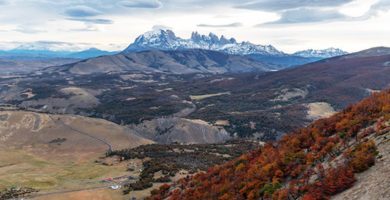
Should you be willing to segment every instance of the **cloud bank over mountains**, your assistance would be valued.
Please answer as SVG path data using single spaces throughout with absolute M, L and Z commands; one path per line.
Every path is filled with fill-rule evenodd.
M 109 43 L 110 36 L 115 37 L 112 42 L 118 45 L 124 45 L 139 34 L 148 30 L 154 25 L 159 24 L 172 27 L 180 33 L 187 34 L 193 31 L 216 32 L 221 34 L 232 35 L 243 40 L 256 40 L 260 43 L 279 43 L 287 48 L 295 48 L 290 46 L 297 41 L 305 41 L 304 45 L 315 42 L 310 32 L 318 30 L 318 39 L 327 40 L 325 33 L 321 33 L 321 27 L 334 28 L 332 33 L 327 34 L 338 41 L 327 41 L 338 43 L 343 35 L 352 30 L 357 34 L 356 38 L 369 36 L 377 39 L 385 40 L 384 35 L 390 34 L 390 30 L 386 28 L 382 29 L 378 36 L 359 32 L 367 32 L 362 28 L 356 27 L 356 21 L 362 27 L 366 27 L 374 33 L 382 22 L 390 20 L 390 0 L 336 0 L 328 1 L 306 0 L 213 0 L 94 0 L 59 0 L 55 1 L 43 0 L 0 0 L 0 7 L 2 11 L 0 15 L 0 30 L 3 42 L 26 40 L 30 41 L 47 40 L 63 40 L 68 37 L 74 42 L 81 42 L 85 37 L 96 42 Z M 345 47 L 356 50 L 361 48 L 344 39 Z M 281 36 L 280 32 L 294 33 L 298 36 Z M 288 44 L 282 41 L 293 41 Z M 388 39 L 383 45 L 390 43 Z M 325 48 L 324 43 L 319 45 Z

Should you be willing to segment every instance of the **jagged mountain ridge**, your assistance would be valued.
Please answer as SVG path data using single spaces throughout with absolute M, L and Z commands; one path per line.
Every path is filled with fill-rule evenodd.
M 247 41 L 239 42 L 234 38 L 228 38 L 223 35 L 219 36 L 213 33 L 206 35 L 202 35 L 197 32 L 193 32 L 188 40 L 179 37 L 171 30 L 158 29 L 158 30 L 149 31 L 137 37 L 134 42 L 127 47 L 122 53 L 139 52 L 149 50 L 161 50 L 165 51 L 172 50 L 178 50 L 199 49 L 216 51 L 234 55 L 250 55 L 253 59 L 278 65 L 291 66 L 304 64 L 326 58 L 347 54 L 347 52 L 337 48 L 331 48 L 320 50 L 315 50 L 311 49 L 297 52 L 292 54 L 287 54 L 271 45 L 261 45 L 252 43 Z M 0 50 L 0 57 L 5 58 L 19 59 L 22 58 L 66 58 L 83 59 L 119 53 L 119 51 L 108 51 L 92 48 L 80 51 L 76 50 L 74 46 L 69 46 L 63 47 L 56 44 L 44 43 L 37 42 L 23 44 L 14 49 L 8 50 Z
M 123 52 L 134 52 L 148 50 L 171 50 L 194 49 L 201 49 L 218 51 L 230 54 L 245 55 L 251 55 L 274 56 L 282 57 L 287 56 L 297 56 L 307 58 L 327 58 L 346 54 L 347 52 L 337 48 L 331 48 L 320 50 L 315 50 L 311 49 L 297 52 L 291 55 L 277 49 L 271 45 L 260 45 L 245 41 L 246 42 L 239 42 L 234 38 L 228 38 L 223 35 L 219 37 L 215 33 L 210 33 L 207 35 L 202 35 L 197 32 L 192 33 L 190 39 L 185 39 L 178 37 L 172 30 L 156 29 L 158 30 L 149 31 L 137 37 L 134 42 L 127 47 Z
M 312 50 L 306 53 L 303 51 L 299 54 L 287 54 L 271 45 L 259 45 L 248 42 L 238 42 L 233 38 L 229 39 L 223 35 L 219 37 L 211 32 L 209 35 L 202 35 L 197 32 L 193 32 L 190 39 L 183 39 L 175 35 L 173 31 L 161 29 L 147 32 L 141 35 L 121 53 L 126 54 L 137 53 L 145 51 L 183 51 L 196 49 L 214 51 L 231 55 L 247 56 L 251 59 L 261 63 L 262 71 L 266 71 L 285 68 L 305 64 L 329 57 L 341 55 L 346 52 L 341 50 L 332 48 L 325 50 Z M 113 55 L 120 53 L 101 50 L 94 48 L 87 49 L 83 51 L 71 51 L 76 47 L 68 46 L 64 47 L 58 44 L 44 43 L 35 42 L 37 43 L 24 44 L 15 49 L 3 51 L 0 50 L 0 58 L 7 60 L 11 59 L 14 62 L 26 59 L 41 59 L 42 63 L 49 59 L 57 58 L 86 59 L 102 56 Z M 244 69 L 232 72 L 249 72 L 254 70 Z M 42 68 L 53 65 L 50 63 L 42 66 Z M 32 69 L 40 69 L 38 66 Z M 9 68 L 7 62 L 5 67 Z M 185 63 L 183 60 L 178 63 Z M 32 70 L 24 69 L 27 72 Z M 99 63 L 100 66 L 105 63 Z M 233 71 L 227 70 L 228 73 Z M 238 67 L 242 66 L 239 63 Z
M 349 53 L 338 48 L 326 48 L 328 49 L 323 49 L 319 50 L 311 49 L 300 51 L 297 52 L 292 55 L 299 56 L 308 58 L 312 57 L 321 58 L 327 58 L 339 56 L 344 55 Z
M 243 42 L 239 43 L 233 38 L 228 39 L 224 36 L 219 37 L 211 32 L 209 35 L 201 35 L 197 32 L 193 32 L 190 39 L 184 39 L 177 37 L 173 31 L 169 30 L 164 30 L 160 29 L 147 32 L 145 34 L 141 35 L 135 39 L 134 43 L 130 44 L 123 52 L 135 52 L 145 50 L 150 50 L 154 49 L 163 50 L 171 50 L 194 49 L 201 49 L 218 51 L 230 54 L 245 55 L 253 54 L 270 55 L 284 55 L 284 53 L 278 50 L 274 47 L 270 45 L 256 45 L 249 42 Z

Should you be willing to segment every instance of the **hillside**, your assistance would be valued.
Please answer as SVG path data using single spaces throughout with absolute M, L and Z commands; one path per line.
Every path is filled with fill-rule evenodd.
M 0 110 L 0 128 L 1 140 L 0 147 L 13 148 L 21 148 L 25 146 L 34 145 L 38 146 L 42 144 L 42 148 L 52 141 L 62 137 L 66 139 L 56 148 L 50 148 L 56 146 L 47 146 L 48 150 L 59 151 L 70 151 L 92 152 L 95 150 L 106 151 L 108 146 L 112 149 L 119 149 L 130 146 L 135 147 L 144 144 L 148 144 L 152 142 L 134 134 L 131 130 L 108 121 L 100 119 L 96 119 L 78 116 L 41 114 L 32 112 L 7 110 L 4 111 Z
M 367 55 L 364 51 L 353 55 L 362 55 L 360 56 L 352 56 L 348 55 L 324 60 L 293 68 L 264 74 L 249 74 L 230 75 L 226 77 L 211 77 L 196 81 L 174 88 L 174 90 L 182 91 L 189 87 L 196 88 L 192 93 L 199 94 L 216 93 L 229 91 L 231 95 L 225 95 L 213 98 L 204 99 L 196 102 L 197 109 L 190 117 L 202 119 L 206 121 L 229 120 L 231 124 L 240 123 L 238 132 L 244 135 L 258 132 L 265 133 L 274 130 L 274 134 L 280 132 L 287 132 L 304 125 L 323 116 L 317 114 L 337 111 L 368 96 L 373 92 L 390 87 L 390 68 L 388 64 L 390 60 L 390 54 Z M 251 124 L 256 123 L 255 129 Z M 375 48 L 368 51 L 375 51 Z M 217 82 L 214 80 L 222 80 Z
M 136 147 L 141 145 L 153 143 L 152 141 L 145 139 L 125 128 L 105 120 L 88 118 L 79 116 L 63 115 L 52 115 L 32 112 L 11 110 L 1 110 L 0 116 L 0 193 L 6 188 L 16 186 L 20 186 L 32 188 L 39 190 L 44 194 L 48 192 L 74 190 L 93 187 L 106 187 L 107 184 L 101 182 L 102 179 L 108 177 L 123 176 L 127 166 L 104 166 L 95 162 L 97 160 L 109 150 L 121 149 L 131 147 Z
M 373 92 L 390 87 L 390 68 L 388 64 L 390 60 L 390 54 L 385 54 L 382 50 L 377 54 L 365 52 L 378 52 L 375 48 L 362 52 L 324 60 L 290 69 L 273 72 L 259 72 L 216 74 L 193 73 L 191 74 L 149 73 L 137 71 L 113 72 L 93 74 L 83 74 L 63 73 L 54 68 L 52 72 L 19 77 L 8 77 L 0 78 L 0 103 L 45 110 L 45 112 L 75 114 L 106 119 L 119 124 L 148 126 L 139 132 L 149 138 L 161 141 L 190 141 L 180 137 L 182 132 L 181 124 L 187 124 L 200 119 L 209 125 L 200 127 L 196 123 L 190 123 L 199 127 L 223 128 L 229 133 L 241 137 L 251 137 L 267 140 L 277 139 L 285 133 L 304 126 L 316 119 L 329 115 L 368 96 Z M 150 133 L 156 126 L 152 121 L 168 117 L 167 123 L 159 124 L 161 130 L 168 128 L 167 134 L 157 135 Z M 87 68 L 93 70 L 100 67 L 90 64 Z M 197 132 L 192 131 L 192 136 L 186 137 L 201 139 L 201 137 L 193 137 Z M 179 128 L 169 129 L 175 123 Z M 68 70 L 79 69 L 68 66 Z M 143 52 L 145 55 L 150 55 L 150 52 Z M 216 131 L 205 131 L 210 134 Z M 95 59 L 104 59 L 108 57 L 101 57 Z M 66 66 L 58 68 L 66 70 Z M 159 52 L 165 54 L 169 52 Z M 211 140 L 216 142 L 221 140 Z
M 23 0 L 0 0 L 0 200 L 390 200 L 390 0 Z
M 0 75 L 4 75 L 18 73 L 30 73 L 34 71 L 40 70 L 48 67 L 55 66 L 63 65 L 76 62 L 80 60 L 78 59 L 66 58 L 1 58 L 0 56 Z
M 187 178 L 182 179 L 171 185 L 162 185 L 159 190 L 152 191 L 151 199 L 257 199 L 261 198 L 268 199 L 294 199 L 301 198 L 307 200 L 316 200 L 326 199 L 353 186 L 356 181 L 355 174 L 365 171 L 378 162 L 388 162 L 380 160 L 389 158 L 383 155 L 388 150 L 390 131 L 390 90 L 375 94 L 331 117 L 319 120 L 304 128 L 287 135 L 277 142 L 267 144 L 258 150 L 243 155 L 239 158 L 222 165 L 218 165 L 203 173 Z M 389 198 L 388 188 L 381 192 L 383 199 Z M 373 191 L 366 191 L 370 197 Z M 388 170 L 389 166 L 380 165 Z M 384 150 L 383 145 L 387 146 Z
M 236 72 L 267 71 L 277 69 L 278 66 L 263 63 L 255 60 L 248 57 L 236 55 L 230 55 L 215 51 L 196 49 L 189 50 L 177 50 L 171 51 L 151 50 L 139 52 L 123 52 L 117 55 L 103 56 L 86 60 L 65 66 L 65 71 L 75 74 L 85 74 L 129 71 L 145 73 L 166 73 L 179 74 L 202 73 L 209 73 L 213 74 L 217 73 Z M 62 67 L 58 69 L 62 72 Z
M 120 191 L 111 190 L 110 186 L 117 185 L 121 186 L 130 183 L 143 186 L 144 182 L 158 185 L 171 179 L 160 172 L 166 170 L 178 177 L 171 180 L 176 180 L 184 174 L 193 173 L 200 169 L 206 169 L 211 166 L 222 163 L 237 157 L 246 152 L 259 147 L 259 142 L 241 141 L 223 143 L 226 133 L 218 137 L 216 127 L 208 133 L 208 124 L 193 125 L 189 122 L 178 121 L 168 138 L 179 140 L 184 137 L 182 142 L 195 143 L 199 142 L 203 144 L 156 144 L 152 141 L 139 136 L 138 132 L 146 131 L 144 126 L 139 130 L 131 129 L 100 119 L 96 119 L 72 115 L 56 115 L 25 111 L 15 110 L 11 108 L 3 108 L 0 112 L 0 200 L 4 199 L 28 197 L 30 199 L 89 199 L 114 200 L 129 199 L 131 196 L 123 196 Z M 113 154 L 127 148 L 133 153 L 131 161 L 118 156 L 106 158 L 105 154 Z M 188 136 L 193 131 L 203 131 L 204 133 L 199 139 Z M 138 195 L 144 197 L 145 191 L 138 191 Z M 221 142 L 217 144 L 204 144 L 214 141 Z M 158 129 L 164 131 L 163 127 L 152 127 Z M 159 178 L 151 180 L 150 176 Z M 146 189 L 151 186 L 146 185 Z
M 390 176 L 387 175 L 390 173 L 390 151 L 389 132 L 386 140 L 378 141 L 377 148 L 380 155 L 376 160 L 376 164 L 366 171 L 356 175 L 357 182 L 349 189 L 338 194 L 332 197 L 332 199 L 337 200 L 355 200 L 378 199 L 390 199 Z

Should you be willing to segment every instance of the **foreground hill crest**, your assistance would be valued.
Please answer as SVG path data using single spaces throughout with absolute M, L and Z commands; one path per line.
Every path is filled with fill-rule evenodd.
M 153 191 L 151 199 L 256 199 L 289 199 L 324 200 L 353 186 L 356 181 L 355 173 L 360 173 L 368 169 L 375 164 L 377 155 L 384 152 L 378 152 L 378 145 L 389 145 L 388 137 L 390 133 L 390 90 L 376 94 L 345 110 L 329 118 L 318 120 L 306 128 L 301 129 L 283 137 L 280 141 L 268 144 L 256 151 L 251 152 L 225 164 L 213 167 L 204 173 L 200 173 L 192 177 L 185 178 L 172 185 L 163 185 L 159 190 Z M 389 191 L 382 191 L 383 198 L 389 197 Z M 367 194 L 374 196 L 378 194 Z

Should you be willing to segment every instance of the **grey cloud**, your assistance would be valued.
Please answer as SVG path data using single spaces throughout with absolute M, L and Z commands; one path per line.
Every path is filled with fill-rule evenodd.
M 288 10 L 281 13 L 281 17 L 279 20 L 272 22 L 266 24 L 284 24 L 303 23 L 321 22 L 328 21 L 344 19 L 347 19 L 348 17 L 336 11 L 330 10 L 323 10 L 304 8 L 298 8 L 300 9 Z
M 301 8 L 285 10 L 280 12 L 281 18 L 278 20 L 270 23 L 255 25 L 259 26 L 275 24 L 287 24 L 304 23 L 325 22 L 339 20 L 350 21 L 354 21 L 365 20 L 371 17 L 377 15 L 381 11 L 386 11 L 390 10 L 390 0 L 381 0 L 375 4 L 371 6 L 370 10 L 367 13 L 360 17 L 350 17 L 345 15 L 341 13 L 336 9 L 328 9 L 324 10 L 319 8 L 310 7 L 306 8 Z M 338 2 L 341 3 L 341 1 Z M 336 5 L 338 4 L 333 4 Z
M 337 8 L 342 5 L 352 2 L 354 0 L 333 0 L 331 1 L 319 0 L 256 0 L 250 2 L 244 3 L 240 5 L 234 6 L 237 8 L 255 10 L 271 12 L 275 12 L 280 14 L 281 18 L 276 21 L 268 23 L 266 24 L 284 24 L 307 23 L 322 22 L 336 20 L 343 20 L 348 18 L 346 16 L 338 12 Z M 259 24 L 257 26 L 261 26 L 264 24 Z
M 159 0 L 124 0 L 126 1 L 122 1 L 118 2 L 118 5 L 125 7 L 132 8 L 145 8 L 154 9 L 159 8 L 163 5 L 162 4 Z
M 66 9 L 65 14 L 71 17 L 87 17 L 96 16 L 102 14 L 101 12 L 91 7 L 83 5 L 77 5 L 79 6 L 74 6 Z
M 152 28 L 152 30 L 170 30 L 173 28 L 168 26 L 162 25 L 156 24 L 158 25 L 154 25 Z
M 381 0 L 375 4 L 371 6 L 370 10 L 363 16 L 363 18 L 367 18 L 368 17 L 377 15 L 378 13 L 382 11 L 386 11 L 390 10 L 390 0 Z
M 71 29 L 68 31 L 81 32 L 92 32 L 100 30 L 96 27 L 94 26 L 87 26 L 83 28 Z
M 34 34 L 39 33 L 46 32 L 45 30 L 34 28 L 30 26 L 19 25 L 17 28 L 13 29 L 13 31 L 29 34 Z
M 102 19 L 86 18 L 67 18 L 68 20 L 77 21 L 88 23 L 97 24 L 113 24 L 114 22 L 112 20 L 108 19 Z
M 291 9 L 303 8 L 310 7 L 333 7 L 342 5 L 354 1 L 352 0 L 333 0 L 329 1 L 321 0 L 259 0 L 255 1 L 250 1 L 250 2 L 235 6 L 238 8 L 249 9 L 253 10 L 274 11 L 283 11 Z
M 237 27 L 240 27 L 244 25 L 241 23 L 236 22 L 238 23 L 224 24 L 199 24 L 196 26 L 200 27 L 204 27 L 219 28 Z

